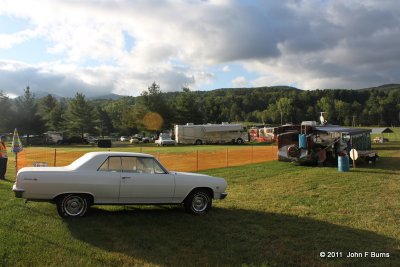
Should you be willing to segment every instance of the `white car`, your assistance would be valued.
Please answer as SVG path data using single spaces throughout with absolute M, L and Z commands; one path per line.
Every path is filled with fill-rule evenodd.
M 121 136 L 120 139 L 121 142 L 124 142 L 129 141 L 129 137 L 127 136 Z
M 117 152 L 89 152 L 66 167 L 26 167 L 19 170 L 13 188 L 16 197 L 34 201 L 49 201 L 56 204 L 59 215 L 63 217 L 76 217 L 83 216 L 91 205 L 106 204 L 183 204 L 186 211 L 196 215 L 202 215 L 208 212 L 212 204 L 212 199 L 223 199 L 228 195 L 225 191 L 227 186 L 225 179 L 200 174 L 176 172 L 171 172 L 166 169 L 151 155 L 139 153 Z
M 155 144 L 159 146 L 174 145 L 176 145 L 176 141 L 172 139 L 171 138 L 169 135 L 160 135 L 158 139 L 156 141 L 155 139 Z

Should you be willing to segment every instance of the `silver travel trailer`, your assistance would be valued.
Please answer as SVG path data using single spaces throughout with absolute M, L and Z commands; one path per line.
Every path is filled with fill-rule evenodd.
M 175 125 L 175 139 L 177 143 L 182 144 L 194 144 L 199 145 L 203 144 L 220 143 L 226 143 L 230 142 L 234 143 L 241 144 L 248 140 L 248 136 L 247 132 L 245 128 L 242 124 L 230 124 L 226 123 L 218 124 L 213 124 L 195 125 L 191 123 L 187 123 L 186 125 Z

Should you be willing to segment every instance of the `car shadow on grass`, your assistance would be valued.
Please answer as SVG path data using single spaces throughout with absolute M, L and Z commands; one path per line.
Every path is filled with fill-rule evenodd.
M 399 171 L 400 169 L 400 157 L 379 157 L 377 162 L 376 163 L 376 168 L 380 169 L 389 170 Z
M 193 216 L 184 213 L 181 207 L 153 207 L 127 206 L 110 209 L 107 207 L 93 207 L 87 217 L 65 221 L 73 237 L 109 252 L 121 253 L 129 258 L 152 264 L 164 266 L 230 266 L 247 265 L 261 266 L 365 266 L 369 265 L 386 266 L 393 265 L 400 260 L 399 241 L 368 231 L 360 230 L 303 217 L 274 213 L 265 213 L 257 211 L 238 209 L 215 208 L 205 216 Z M 349 252 L 363 253 L 361 258 L 345 258 Z M 389 253 L 389 258 L 370 257 L 371 253 Z M 330 254 L 336 258 L 328 258 L 329 252 L 341 252 L 341 254 Z M 320 257 L 321 252 L 325 253 L 325 257 Z M 364 256 L 365 251 L 369 253 L 368 257 Z

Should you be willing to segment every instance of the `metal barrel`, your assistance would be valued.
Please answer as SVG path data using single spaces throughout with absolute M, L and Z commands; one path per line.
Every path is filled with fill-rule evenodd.
M 299 134 L 299 148 L 302 149 L 306 149 L 307 147 L 307 139 L 305 134 Z
M 348 172 L 350 169 L 349 158 L 346 154 L 345 156 L 339 156 L 338 159 L 338 171 L 341 172 Z

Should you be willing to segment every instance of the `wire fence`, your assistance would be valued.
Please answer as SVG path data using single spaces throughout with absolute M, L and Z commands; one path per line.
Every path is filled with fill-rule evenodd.
M 250 147 L 220 149 L 212 151 L 199 151 L 175 153 L 166 153 L 161 151 L 155 152 L 145 152 L 155 156 L 167 169 L 177 171 L 196 171 L 215 168 L 219 168 L 244 165 L 249 164 L 277 160 L 277 146 L 248 146 Z M 68 165 L 81 156 L 90 151 L 72 151 L 59 149 L 43 148 L 25 148 L 22 152 L 18 153 L 17 164 L 17 169 L 30 166 L 64 166 Z

